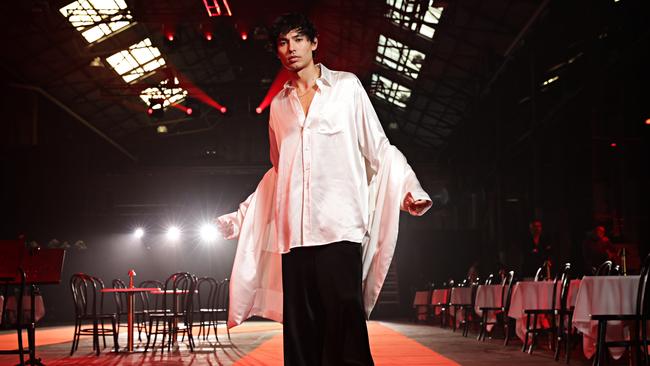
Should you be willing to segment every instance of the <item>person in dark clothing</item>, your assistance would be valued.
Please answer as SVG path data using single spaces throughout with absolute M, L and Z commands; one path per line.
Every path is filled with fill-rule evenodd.
M 535 219 L 529 225 L 529 230 L 530 234 L 524 244 L 524 255 L 522 269 L 522 275 L 525 277 L 533 277 L 539 267 L 543 265 L 546 260 L 550 261 L 552 268 L 555 264 L 552 258 L 552 248 L 551 243 L 545 235 L 543 235 L 543 229 L 541 220 Z
M 585 270 L 587 274 L 594 274 L 597 268 L 605 261 L 610 260 L 615 264 L 618 260 L 617 250 L 606 235 L 606 229 L 602 226 L 597 226 L 583 242 L 583 253 L 585 264 Z

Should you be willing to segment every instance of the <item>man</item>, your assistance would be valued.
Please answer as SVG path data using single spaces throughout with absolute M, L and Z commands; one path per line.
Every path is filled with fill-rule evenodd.
M 422 215 L 432 205 L 429 196 L 423 191 L 408 164 L 400 160 L 386 138 L 377 116 L 358 78 L 350 73 L 329 70 L 323 65 L 316 65 L 312 57 L 318 46 L 317 33 L 312 23 L 302 14 L 288 14 L 276 19 L 270 36 L 275 43 L 278 58 L 289 73 L 289 80 L 271 103 L 269 126 L 271 169 L 263 179 L 255 193 L 241 206 L 239 212 L 219 218 L 220 228 L 226 237 L 234 237 L 236 231 L 242 230 L 232 277 L 252 268 L 243 262 L 269 263 L 249 253 L 266 244 L 263 240 L 272 240 L 277 252 L 281 253 L 282 293 L 282 320 L 284 324 L 284 365 L 373 365 L 368 342 L 366 316 L 374 303 L 377 293 L 367 297 L 363 293 L 373 280 L 364 277 L 382 277 L 373 283 L 382 284 L 387 268 L 385 259 L 377 272 L 364 261 L 373 236 L 387 236 L 385 232 L 392 231 L 396 235 L 387 242 L 396 241 L 397 225 L 391 210 L 382 211 L 381 197 L 391 197 L 396 190 L 404 193 L 396 205 L 416 216 Z M 247 226 L 241 221 L 250 218 L 251 205 L 255 205 L 256 224 Z M 260 207 L 272 200 L 271 219 Z M 373 181 L 379 193 L 371 192 L 367 176 L 379 177 Z M 261 288 L 249 291 L 244 296 L 258 296 L 264 286 L 254 285 Z M 231 281 L 231 300 L 241 290 Z M 242 240 L 255 242 L 241 253 Z M 258 308 L 257 301 L 235 306 Z M 276 313 L 259 310 L 245 313 L 272 314 Z M 248 232 L 257 230 L 263 233 L 252 235 Z M 376 206 L 370 207 L 374 197 L 377 201 Z M 244 278 L 247 284 L 255 282 Z M 272 228 L 261 230 L 260 226 Z
M 534 276 L 538 268 L 542 266 L 547 261 L 549 261 L 553 267 L 557 264 L 552 261 L 552 249 L 551 244 L 543 233 L 542 221 L 536 218 L 529 223 L 529 231 L 530 235 L 525 244 L 523 265 L 522 269 L 525 277 L 530 277 Z
M 583 242 L 583 253 L 585 264 L 585 273 L 589 275 L 595 274 L 598 267 L 604 262 L 608 260 L 614 263 L 618 262 L 619 258 L 616 248 L 607 236 L 605 227 L 600 225 L 595 227 L 588 237 Z

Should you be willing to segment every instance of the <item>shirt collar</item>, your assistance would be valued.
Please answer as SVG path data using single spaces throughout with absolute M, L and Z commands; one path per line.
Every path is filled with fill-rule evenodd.
M 332 72 L 322 64 L 320 63 L 315 66 L 320 67 L 321 73 L 320 77 L 316 81 L 317 85 L 320 87 L 324 85 L 330 87 L 333 85 Z M 291 80 L 287 80 L 283 87 L 284 91 L 288 93 L 291 89 L 296 88 L 292 84 Z

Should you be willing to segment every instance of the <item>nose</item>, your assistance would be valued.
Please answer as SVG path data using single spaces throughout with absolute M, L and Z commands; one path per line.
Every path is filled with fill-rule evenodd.
M 288 49 L 289 53 L 294 53 L 295 51 L 295 45 L 296 47 L 295 41 L 294 41 L 290 39 L 288 42 Z

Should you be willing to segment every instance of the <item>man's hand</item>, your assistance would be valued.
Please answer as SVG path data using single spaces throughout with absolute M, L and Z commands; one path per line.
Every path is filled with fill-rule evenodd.
M 229 238 L 230 237 L 234 234 L 234 226 L 232 222 L 228 221 L 216 220 L 217 225 L 218 229 L 224 238 L 225 239 Z
M 410 191 L 406 196 L 404 200 L 403 206 L 411 215 L 416 216 L 421 216 L 427 208 L 432 205 L 432 201 L 420 199 L 416 200 L 412 197 Z

